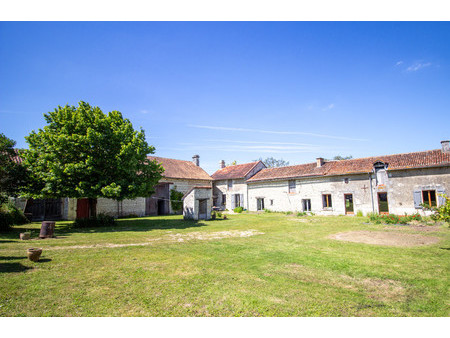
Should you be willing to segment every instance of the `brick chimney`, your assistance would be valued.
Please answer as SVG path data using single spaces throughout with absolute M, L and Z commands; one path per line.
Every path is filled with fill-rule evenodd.
M 201 156 L 197 155 L 195 155 L 191 158 L 193 159 L 193 163 L 197 166 L 199 166 L 199 157 Z
M 444 140 L 446 141 L 441 141 L 442 148 L 442 152 L 445 153 L 450 153 L 450 141 L 448 140 Z
M 318 157 L 320 158 L 316 158 L 317 163 L 317 167 L 322 167 L 322 165 L 323 165 L 325 161 L 324 162 L 324 158 Z
M 222 169 L 226 167 L 225 162 L 226 161 L 222 160 L 219 162 L 220 168 L 221 169 Z

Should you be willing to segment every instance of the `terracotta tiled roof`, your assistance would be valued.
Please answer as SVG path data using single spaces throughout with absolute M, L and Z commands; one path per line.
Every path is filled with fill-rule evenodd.
M 162 165 L 165 170 L 162 177 L 169 178 L 193 179 L 202 180 L 206 180 L 210 181 L 213 179 L 200 167 L 195 165 L 193 162 L 166 158 L 152 156 L 148 156 L 149 159 L 158 161 Z
M 436 150 L 390 155 L 363 158 L 337 161 L 328 161 L 318 168 L 316 162 L 298 165 L 276 168 L 270 168 L 262 170 L 246 181 L 251 182 L 311 176 L 341 175 L 361 173 L 367 173 L 371 172 L 373 168 L 373 164 L 379 161 L 386 163 L 388 166 L 388 170 L 393 170 L 419 168 L 427 167 L 450 166 L 450 153 L 444 153 L 439 149 Z
M 248 163 L 243 164 L 231 165 L 217 171 L 211 176 L 214 180 L 233 179 L 244 178 L 246 175 L 248 173 L 260 162 L 258 161 L 254 162 Z

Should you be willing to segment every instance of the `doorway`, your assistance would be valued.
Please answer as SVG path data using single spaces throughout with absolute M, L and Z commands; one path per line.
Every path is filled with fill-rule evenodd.
M 199 213 L 198 218 L 201 219 L 207 219 L 207 199 L 200 199 L 199 202 Z
M 378 201 L 379 213 L 382 214 L 389 214 L 389 211 L 387 193 L 385 192 L 379 192 L 378 195 Z
M 302 199 L 302 208 L 303 212 L 310 212 L 311 210 L 311 200 L 309 199 Z
M 158 199 L 157 202 L 157 214 L 160 215 L 164 215 L 166 214 L 165 209 L 165 201 L 162 199 Z
M 344 194 L 345 204 L 345 213 L 348 214 L 354 214 L 354 208 L 353 199 L 353 195 L 351 194 Z
M 257 198 L 257 211 L 261 211 L 264 210 L 264 198 Z

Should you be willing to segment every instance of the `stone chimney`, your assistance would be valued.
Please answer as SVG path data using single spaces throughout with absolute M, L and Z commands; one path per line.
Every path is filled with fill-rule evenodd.
M 220 168 L 221 169 L 222 169 L 226 167 L 225 162 L 226 161 L 222 160 L 219 162 Z
M 320 158 L 316 158 L 317 163 L 317 167 L 322 167 L 322 165 L 323 165 L 325 161 L 324 162 L 324 158 L 318 157 Z
M 445 153 L 450 153 L 450 141 L 448 140 L 444 140 L 446 141 L 441 141 L 442 148 L 442 152 Z
M 199 155 L 195 155 L 191 158 L 193 159 L 193 163 L 197 166 L 199 166 Z

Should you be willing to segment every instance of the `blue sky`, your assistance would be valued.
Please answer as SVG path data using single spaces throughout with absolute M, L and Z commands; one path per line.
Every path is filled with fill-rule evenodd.
M 331 158 L 335 155 L 349 155 L 361 157 L 440 148 L 440 141 L 450 137 L 450 23 L 427 22 L 135 22 L 0 22 L 0 132 L 17 141 L 17 147 L 27 147 L 24 138 L 30 131 L 44 126 L 43 113 L 65 104 L 76 105 L 81 99 L 106 111 L 118 110 L 131 120 L 135 128 L 141 127 L 145 130 L 148 142 L 156 147 L 156 155 L 187 160 L 199 153 L 202 167 L 210 173 L 216 171 L 220 160 L 242 163 L 271 156 L 284 159 L 293 164 L 312 162 L 317 157 Z

